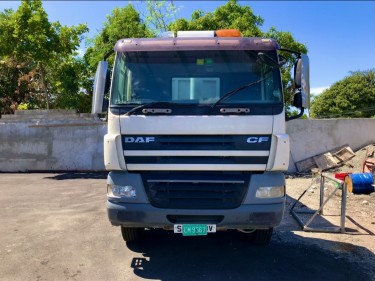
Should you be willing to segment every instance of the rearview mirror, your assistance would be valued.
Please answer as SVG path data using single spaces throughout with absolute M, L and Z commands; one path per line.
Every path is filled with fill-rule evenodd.
M 93 91 L 92 104 L 92 109 L 91 113 L 94 114 L 98 114 L 103 112 L 102 107 L 103 109 L 103 102 L 106 85 L 107 80 L 108 64 L 106 61 L 100 61 L 98 65 L 97 70 L 95 75 Z
M 310 106 L 310 93 L 309 72 L 309 59 L 307 55 L 303 54 L 302 54 L 295 64 L 294 69 L 294 83 L 297 90 L 301 92 L 302 100 L 302 107 L 308 109 Z
M 297 92 L 294 96 L 292 105 L 297 108 L 301 108 L 303 107 L 302 94 L 301 92 Z

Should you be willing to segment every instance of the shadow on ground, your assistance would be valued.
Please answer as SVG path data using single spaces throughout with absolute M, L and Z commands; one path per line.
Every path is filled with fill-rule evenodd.
M 106 179 L 108 174 L 108 172 L 87 172 L 83 173 L 81 172 L 77 172 L 75 173 L 63 173 L 56 175 L 48 177 L 44 177 L 47 179 L 58 180 L 63 180 L 82 179 Z
M 276 230 L 270 244 L 265 247 L 252 245 L 248 235 L 234 231 L 221 232 L 201 237 L 183 237 L 175 234 L 170 231 L 154 230 L 146 231 L 145 240 L 138 244 L 132 243 L 125 244 L 131 251 L 138 253 L 138 257 L 133 258 L 131 265 L 135 275 L 147 279 L 154 279 L 166 281 L 173 280 L 216 281 L 221 280 L 233 280 L 237 281 L 246 280 L 299 280 L 375 280 L 375 268 L 372 263 L 375 259 L 375 255 L 366 248 L 349 243 L 325 240 L 323 239 L 302 237 L 296 234 L 302 229 L 289 214 L 289 208 L 294 204 L 296 200 L 288 196 L 284 218 L 282 223 Z M 335 225 L 318 215 L 313 225 L 320 227 L 334 227 Z M 306 206 L 302 206 L 304 210 L 313 211 Z M 360 259 L 366 255 L 366 263 Z M 353 232 L 357 231 L 346 229 Z
M 134 252 L 139 253 L 139 257 L 133 258 L 131 266 L 137 276 L 148 279 L 169 280 L 292 280 L 374 280 L 375 272 L 366 272 L 357 264 L 344 257 L 341 257 L 337 254 L 323 250 L 318 246 L 321 239 L 302 238 L 306 241 L 301 244 L 301 237 L 291 233 L 291 241 L 295 238 L 297 242 L 284 242 L 277 235 L 267 247 L 254 246 L 250 244 L 246 235 L 238 232 L 224 232 L 213 234 L 203 237 L 182 237 L 169 232 L 158 230 L 151 230 L 146 232 L 145 240 L 141 244 L 127 243 L 127 247 Z M 346 243 L 333 242 L 337 248 L 349 249 L 353 255 L 360 254 L 375 255 L 365 248 Z

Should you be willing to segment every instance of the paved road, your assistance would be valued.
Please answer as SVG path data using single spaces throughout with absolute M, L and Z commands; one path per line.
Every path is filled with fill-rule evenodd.
M 375 273 L 363 269 L 362 265 L 343 255 L 325 250 L 319 247 L 320 239 L 304 238 L 298 237 L 298 226 L 284 223 L 277 230 L 270 245 L 266 247 L 251 246 L 244 235 L 236 232 L 219 233 L 205 237 L 183 237 L 162 231 L 149 231 L 142 245 L 127 244 L 122 241 L 119 228 L 112 227 L 106 218 L 105 199 L 105 176 L 100 174 L 0 174 L 0 280 L 112 280 L 240 280 L 375 280 Z M 340 247 L 351 247 L 353 253 L 374 255 L 365 248 L 345 244 Z

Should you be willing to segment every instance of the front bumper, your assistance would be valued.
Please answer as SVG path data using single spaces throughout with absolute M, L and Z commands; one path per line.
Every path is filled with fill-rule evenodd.
M 256 190 L 262 186 L 285 186 L 285 179 L 283 174 L 275 172 L 252 175 L 247 187 L 247 191 L 240 205 L 234 208 L 198 208 L 166 208 L 153 206 L 148 198 L 141 178 L 141 174 L 136 173 L 116 172 L 111 172 L 108 176 L 107 183 L 111 185 L 130 185 L 136 188 L 137 197 L 126 199 L 107 196 L 107 207 L 109 220 L 114 225 L 120 225 L 130 227 L 169 228 L 176 224 L 190 223 L 215 224 L 217 228 L 228 229 L 264 229 L 276 226 L 280 223 L 283 215 L 285 203 L 285 197 L 262 199 L 256 197 Z
M 130 227 L 169 228 L 176 223 L 215 223 L 219 229 L 265 229 L 276 226 L 281 222 L 284 210 L 284 203 L 256 205 L 242 205 L 238 208 L 225 210 L 195 210 L 176 209 L 176 210 L 156 208 L 147 203 L 122 203 L 107 201 L 108 215 L 110 222 L 114 225 L 120 225 Z

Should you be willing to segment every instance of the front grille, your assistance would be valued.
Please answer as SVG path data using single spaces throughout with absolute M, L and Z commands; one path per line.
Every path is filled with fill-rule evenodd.
M 132 157 L 126 156 L 125 160 L 127 164 L 230 164 L 262 164 L 266 165 L 268 160 L 268 156 L 263 157 L 259 157 L 250 156 L 252 157 L 236 156 L 215 156 L 211 157 L 203 156 L 145 156 L 138 156 Z
M 169 150 L 192 150 L 196 151 L 203 150 L 212 150 L 217 151 L 224 150 L 228 151 L 235 150 L 268 151 L 270 150 L 271 142 L 271 135 L 267 134 L 262 135 L 151 135 L 122 135 L 123 150 L 158 150 L 162 151 Z M 249 137 L 256 139 L 262 139 L 262 141 L 248 142 Z M 151 137 L 153 141 L 148 141 L 146 140 Z
M 151 205 L 158 208 L 179 209 L 232 209 L 240 206 L 246 193 L 249 181 L 250 174 L 222 174 L 218 175 L 208 174 L 168 174 L 158 174 L 148 174 L 143 176 L 144 185 Z

